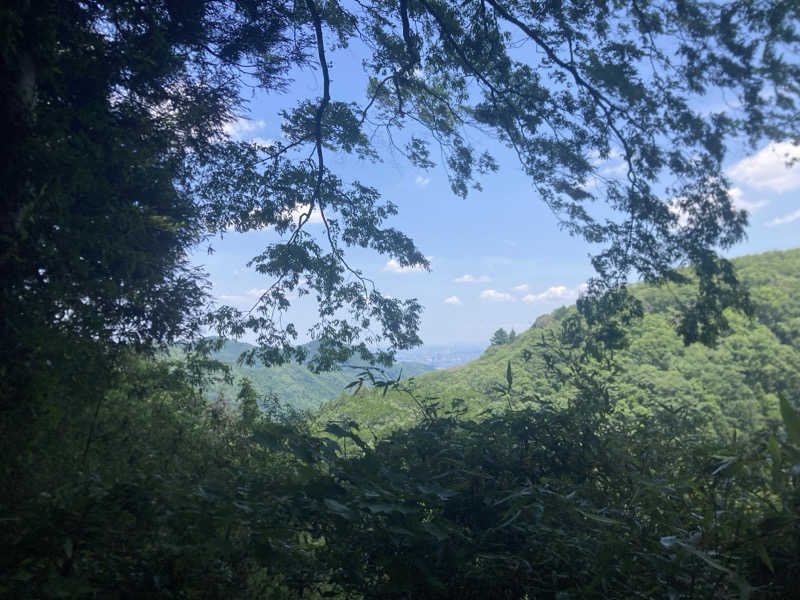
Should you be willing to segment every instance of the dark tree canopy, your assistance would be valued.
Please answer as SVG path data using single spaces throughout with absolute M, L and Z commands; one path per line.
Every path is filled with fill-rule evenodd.
M 0 182 L 0 596 L 46 598 L 487 598 L 744 597 L 787 598 L 800 578 L 800 416 L 797 412 L 800 324 L 793 256 L 744 261 L 760 323 L 748 335 L 742 318 L 708 363 L 714 385 L 703 385 L 703 362 L 663 332 L 680 311 L 683 338 L 713 343 L 730 307 L 748 308 L 747 295 L 731 265 L 716 255 L 745 236 L 746 214 L 733 207 L 722 167 L 727 145 L 800 140 L 800 4 L 794 0 L 707 2 L 695 0 L 7 0 L 0 5 Z M 429 376 L 482 387 L 480 408 L 458 386 L 427 396 L 425 385 L 376 379 L 369 364 L 350 386 L 363 409 L 373 394 L 385 404 L 398 395 L 419 425 L 381 440 L 346 415 L 325 425 L 280 412 L 276 401 L 262 414 L 255 385 L 239 381 L 238 410 L 204 399 L 215 361 L 192 348 L 151 356 L 169 343 L 200 338 L 209 326 L 224 335 L 255 331 L 262 345 L 253 357 L 274 364 L 301 355 L 286 311 L 298 296 L 318 303 L 314 366 L 323 369 L 354 355 L 388 363 L 393 350 L 418 344 L 420 304 L 383 296 L 350 258 L 349 247 L 368 248 L 405 266 L 428 267 L 424 254 L 389 222 L 397 210 L 368 180 L 348 180 L 334 168 L 343 156 L 380 161 L 376 131 L 418 168 L 446 167 L 454 194 L 464 197 L 491 170 L 521 167 L 568 232 L 597 245 L 595 280 L 575 311 L 565 307 L 518 336 L 498 330 L 501 341 L 478 366 Z M 269 228 L 284 236 L 251 259 L 268 289 L 249 313 L 228 307 L 210 309 L 204 275 L 190 266 L 187 253 L 221 233 Z M 315 69 L 323 90 L 281 113 L 283 135 L 273 144 L 235 141 L 224 126 L 246 112 L 250 86 L 270 95 L 291 89 L 301 69 Z M 361 75 L 337 79 L 336 49 L 350 44 L 366 57 Z M 624 283 L 635 275 L 654 283 L 686 281 L 675 298 L 645 288 L 640 302 Z M 479 150 L 473 131 L 500 139 L 519 160 L 512 167 Z M 703 437 L 716 413 L 730 418 L 716 440 Z M 626 173 L 607 179 L 600 165 L 616 155 Z M 319 237 L 305 227 L 316 213 L 325 221 Z M 646 301 L 662 315 L 641 319 Z M 638 345 L 625 356 L 626 336 Z
M 385 224 L 397 209 L 366 181 L 344 181 L 330 166 L 329 155 L 346 152 L 368 161 L 381 159 L 371 140 L 378 129 L 418 168 L 434 168 L 433 156 L 443 156 L 454 194 L 465 196 L 498 162 L 470 142 L 466 132 L 476 127 L 511 147 L 539 197 L 558 215 L 565 230 L 596 244 L 594 295 L 616 287 L 633 273 L 653 282 L 680 279 L 674 267 L 692 263 L 699 277 L 698 298 L 686 308 L 682 331 L 687 339 L 713 340 L 727 306 L 746 307 L 746 298 L 728 265 L 715 254 L 744 238 L 747 214 L 733 207 L 722 167 L 727 144 L 768 140 L 800 142 L 797 4 L 775 0 L 708 3 L 694 1 L 560 2 L 393 0 L 342 2 L 252 0 L 16 1 L 2 9 L 2 114 L 8 133 L 1 152 L 4 188 L 0 237 L 0 269 L 4 336 L 18 339 L 31 321 L 66 335 L 133 343 L 163 342 L 193 334 L 204 298 L 203 278 L 185 262 L 187 249 L 221 231 L 273 227 L 285 237 L 253 258 L 251 265 L 267 278 L 269 290 L 249 314 L 224 306 L 206 318 L 224 334 L 258 333 L 263 361 L 273 364 L 294 356 L 295 326 L 278 318 L 295 294 L 317 298 L 320 320 L 310 333 L 322 343 L 316 366 L 325 367 L 358 351 L 370 359 L 374 347 L 404 348 L 418 343 L 419 303 L 385 297 L 344 253 L 348 246 L 368 247 L 405 265 L 429 265 L 409 237 Z M 224 136 L 223 125 L 246 107 L 241 85 L 255 83 L 266 94 L 289 89 L 297 67 L 318 68 L 322 82 L 322 97 L 306 98 L 282 115 L 283 138 L 271 145 L 236 142 Z M 353 43 L 366 49 L 362 81 L 336 86 L 331 50 Z M 605 178 L 597 164 L 618 155 L 627 169 L 620 178 Z M 314 209 L 323 216 L 326 235 L 322 243 L 304 229 Z M 708 112 L 707 103 L 722 96 L 735 108 Z
M 495 331 L 490 340 L 490 345 L 501 345 L 509 343 L 510 337 L 508 333 L 502 328 L 500 328 Z

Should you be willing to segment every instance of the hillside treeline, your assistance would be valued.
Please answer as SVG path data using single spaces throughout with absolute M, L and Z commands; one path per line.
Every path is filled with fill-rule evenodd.
M 265 406 L 248 381 L 239 381 L 236 404 L 209 403 L 203 395 L 215 376 L 208 358 L 160 359 L 124 352 L 95 384 L 95 401 L 63 403 L 45 372 L 41 384 L 53 397 L 39 398 L 37 413 L 4 436 L 3 552 L 0 591 L 6 597 L 123 598 L 487 598 L 794 597 L 800 570 L 800 472 L 800 418 L 797 411 L 798 251 L 746 257 L 735 262 L 756 300 L 753 320 L 729 314 L 731 329 L 714 348 L 681 345 L 669 328 L 671 310 L 682 292 L 633 288 L 648 312 L 631 322 L 625 351 L 603 340 L 607 327 L 588 324 L 568 307 L 540 320 L 511 345 L 490 348 L 480 360 L 450 371 L 425 375 L 408 391 L 406 382 L 386 384 L 384 418 L 398 417 L 393 427 L 374 432 L 349 417 L 309 416 Z M 488 364 L 499 366 L 472 395 L 443 397 L 423 392 L 426 379 L 479 375 Z M 377 406 L 382 390 L 351 395 L 356 406 Z M 411 416 L 393 412 L 397 395 L 409 397 Z
M 797 382 L 797 251 L 740 260 L 741 278 L 722 255 L 746 238 L 748 214 L 736 203 L 728 172 L 731 159 L 774 143 L 794 147 L 800 138 L 800 13 L 796 2 L 671 0 L 523 2 L 508 0 L 6 0 L 0 11 L 0 402 L 0 594 L 9 598 L 303 599 L 782 598 L 796 596 L 800 572 L 800 423 Z M 587 295 L 461 369 L 409 383 L 368 370 L 354 375 L 353 396 L 313 416 L 294 412 L 260 396 L 265 389 L 214 358 L 220 338 L 255 340 L 247 358 L 271 367 L 297 360 L 320 372 L 346 363 L 390 366 L 395 355 L 421 344 L 421 300 L 382 292 L 365 265 L 394 265 L 397 271 L 430 269 L 430 256 L 397 224 L 402 194 L 374 166 L 390 158 L 424 179 L 436 168 L 455 198 L 469 199 L 502 167 L 524 174 L 534 200 L 592 252 Z M 192 259 L 235 233 L 254 241 L 237 254 L 258 280 L 243 304 L 217 304 L 206 271 Z M 425 212 L 427 237 L 455 228 L 454 204 Z M 513 216 L 532 239 L 548 226 L 532 212 Z M 478 205 L 486 216 L 504 209 L 497 196 Z M 244 135 L 252 119 L 263 119 L 263 136 Z M 662 288 L 626 288 L 637 277 Z M 311 357 L 300 339 L 319 343 Z
M 754 309 L 752 317 L 731 310 L 725 313 L 729 330 L 714 345 L 685 344 L 676 330 L 679 314 L 691 300 L 690 286 L 670 285 L 660 286 L 632 285 L 629 292 L 642 303 L 643 316 L 632 321 L 624 330 L 624 345 L 613 353 L 614 376 L 609 380 L 615 404 L 614 419 L 630 418 L 663 410 L 679 411 L 697 420 L 706 435 L 730 439 L 738 433 L 756 432 L 778 417 L 779 397 L 796 398 L 800 384 L 800 250 L 746 256 L 734 260 L 738 275 L 749 287 Z M 552 377 L 551 359 L 564 326 L 571 327 L 576 314 L 574 305 L 537 318 L 530 329 L 518 335 L 512 343 L 489 346 L 482 356 L 466 365 L 420 375 L 398 388 L 375 394 L 363 389 L 358 395 L 344 394 L 321 409 L 325 418 L 348 418 L 379 435 L 414 423 L 419 411 L 415 398 L 431 398 L 445 407 L 454 401 L 462 402 L 470 418 L 544 399 L 558 406 L 566 406 L 575 391 L 570 377 Z M 498 388 L 507 385 L 505 378 L 510 368 L 514 385 L 509 393 L 497 393 Z M 603 377 L 610 377 L 610 370 L 601 370 Z

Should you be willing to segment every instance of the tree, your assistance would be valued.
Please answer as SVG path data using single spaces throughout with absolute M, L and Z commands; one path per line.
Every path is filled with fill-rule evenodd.
M 364 181 L 342 181 L 325 158 L 336 151 L 379 161 L 372 133 L 379 128 L 417 168 L 433 168 L 432 147 L 440 149 L 455 194 L 463 196 L 499 164 L 469 140 L 466 131 L 473 126 L 496 136 L 514 151 L 540 197 L 559 217 L 565 229 L 603 247 L 592 259 L 598 275 L 590 290 L 595 296 L 619 285 L 632 272 L 651 282 L 682 279 L 674 267 L 692 262 L 698 275 L 698 296 L 687 309 L 682 329 L 687 339 L 713 340 L 727 306 L 746 306 L 745 296 L 728 264 L 715 255 L 743 238 L 747 215 L 732 205 L 722 165 L 727 145 L 745 138 L 800 141 L 797 117 L 797 7 L 778 1 L 715 3 L 654 1 L 625 3 L 575 1 L 533 5 L 513 0 L 478 0 L 457 4 L 440 0 L 374 0 L 356 3 L 260 0 L 37 2 L 18 1 L 3 10 L 2 114 L 12 133 L 3 148 L 4 194 L 0 264 L 5 339 L 24 340 L 33 322 L 67 336 L 141 344 L 166 341 L 194 333 L 203 298 L 202 276 L 185 263 L 186 250 L 210 234 L 271 226 L 286 237 L 253 258 L 252 265 L 268 278 L 268 290 L 249 313 L 223 306 L 207 319 L 224 334 L 259 333 L 260 358 L 269 365 L 303 353 L 293 346 L 297 328 L 277 317 L 290 306 L 290 294 L 311 295 L 319 304 L 319 323 L 310 331 L 322 344 L 313 365 L 324 369 L 354 353 L 388 362 L 392 353 L 372 354 L 377 344 L 399 349 L 418 343 L 419 302 L 386 298 L 345 254 L 347 246 L 368 247 L 408 265 L 429 266 L 410 238 L 385 224 L 397 209 Z M 223 136 L 222 125 L 244 108 L 243 84 L 274 92 L 289 88 L 294 67 L 317 67 L 323 91 L 282 114 L 284 138 L 271 145 L 235 142 Z M 352 43 L 365 47 L 364 98 L 333 84 L 330 49 Z M 708 113 L 699 103 L 711 93 L 737 98 L 738 108 Z M 625 166 L 624 177 L 607 178 L 599 161 L 618 155 Z M 325 240 L 316 240 L 304 229 L 315 210 L 325 222 Z M 597 215 L 590 207 L 599 200 L 607 207 Z
M 489 458 L 490 481 L 440 462 L 439 449 L 399 457 L 397 473 L 379 467 L 377 485 L 357 491 L 351 511 L 343 484 L 356 485 L 358 473 L 332 482 L 333 472 L 311 467 L 337 458 L 334 445 L 257 417 L 251 392 L 244 393 L 244 423 L 208 414 L 184 367 L 131 358 L 125 347 L 148 349 L 199 334 L 202 323 L 228 334 L 257 331 L 266 365 L 297 357 L 295 325 L 279 318 L 297 295 L 315 298 L 319 306 L 317 367 L 326 368 L 358 351 L 366 358 L 389 361 L 392 349 L 418 344 L 419 303 L 384 297 L 344 252 L 350 246 L 370 248 L 407 266 L 428 264 L 410 238 L 386 224 L 397 209 L 365 181 L 345 181 L 332 169 L 331 152 L 380 160 L 373 136 L 377 128 L 418 168 L 431 169 L 438 148 L 456 194 L 462 196 L 498 163 L 468 138 L 471 127 L 496 135 L 514 151 L 541 199 L 556 212 L 567 230 L 601 246 L 592 293 L 606 300 L 604 307 L 629 306 L 621 293 L 602 295 L 634 271 L 648 281 L 679 280 L 676 264 L 696 264 L 699 296 L 689 301 L 683 328 L 686 337 L 713 340 L 727 306 L 742 305 L 744 297 L 730 266 L 714 254 L 741 239 L 747 218 L 731 204 L 722 167 L 726 144 L 748 138 L 798 141 L 797 6 L 776 0 L 718 3 L 658 0 L 533 3 L 514 0 L 360 0 L 348 5 L 331 0 L 9 0 L 0 11 L 0 113 L 6 133 L 0 152 L 0 391 L 4 545 L 2 588 L 13 594 L 76 596 L 107 590 L 132 596 L 161 594 L 230 596 L 225 588 L 291 586 L 307 596 L 306 577 L 337 581 L 341 566 L 387 565 L 379 577 L 369 568 L 366 581 L 382 586 L 400 563 L 394 548 L 367 562 L 356 537 L 340 536 L 344 517 L 364 519 L 363 539 L 377 540 L 371 520 L 404 518 L 405 508 L 376 502 L 363 490 L 401 490 L 434 552 L 428 556 L 411 547 L 408 555 L 433 565 L 451 550 L 472 547 L 447 540 L 446 510 L 464 504 L 452 531 L 463 541 L 476 532 L 490 543 L 450 563 L 499 586 L 522 580 L 473 565 L 497 565 L 496 540 L 509 536 L 526 552 L 540 549 L 528 541 L 543 531 L 560 537 L 555 556 L 570 559 L 576 543 L 557 512 L 540 510 L 538 499 L 563 503 L 576 532 L 609 517 L 570 499 L 577 488 L 564 471 L 586 490 L 617 500 L 640 494 L 625 474 L 619 487 L 598 488 L 593 453 L 612 469 L 626 465 L 593 442 L 597 428 L 583 425 L 584 439 L 574 445 L 575 418 L 565 412 L 560 428 L 528 427 L 545 413 L 528 415 L 512 429 L 502 419 L 465 433 L 476 443 L 452 445 L 453 456 Z M 272 227 L 285 238 L 254 257 L 252 265 L 268 279 L 268 291 L 250 313 L 223 307 L 201 320 L 207 298 L 202 275 L 185 261 L 188 250 L 219 232 Z M 287 89 L 297 68 L 317 68 L 323 91 L 282 114 L 283 136 L 273 144 L 235 142 L 222 127 L 245 109 L 247 85 L 272 93 Z M 352 43 L 365 47 L 364 80 L 337 87 L 330 49 Z M 645 515 L 641 522 L 669 531 L 685 530 L 686 515 L 737 514 L 685 505 L 704 488 L 678 488 L 667 528 Z M 605 535 L 606 547 L 580 545 L 600 575 L 628 543 L 617 535 Z M 406 479 L 419 458 L 423 475 L 449 477 L 456 499 Z M 708 113 L 698 103 L 708 91 L 737 99 L 737 109 Z M 624 177 L 607 179 L 597 163 L 616 154 L 624 161 Z M 587 299 L 588 327 L 617 335 Z M 315 211 L 324 220 L 324 239 L 316 240 L 305 229 Z M 317 554 L 335 558 L 329 575 L 308 561 Z M 556 445 L 527 444 L 541 431 L 554 433 Z M 523 458 L 529 464 L 514 482 L 506 476 Z M 485 441 L 499 432 L 508 441 L 496 450 Z M 526 565 L 553 559 L 549 553 L 527 555 Z M 403 529 L 384 528 L 409 549 Z M 509 498 L 519 504 L 522 521 L 507 511 Z M 592 409 L 598 400 L 573 402 L 578 410 Z M 713 556 L 730 556 L 731 545 L 720 544 Z M 593 577 L 585 583 L 603 592 L 604 581 Z M 652 455 L 651 439 L 644 438 L 642 456 Z M 635 568 L 651 573 L 636 551 Z M 716 559 L 700 565 L 705 580 Z M 680 472 L 665 483 L 688 481 Z M 497 486 L 481 499 L 480 486 Z M 487 517 L 482 528 L 466 520 Z M 441 436 L 422 433 L 435 446 Z M 632 516 L 629 501 L 619 511 Z
M 300 231 L 314 208 L 327 215 L 344 208 L 360 216 L 357 227 L 328 227 L 330 248 L 323 261 L 335 273 L 356 278 L 350 287 L 334 276 L 340 294 L 320 293 L 323 320 L 317 332 L 329 349 L 343 356 L 364 328 L 329 319 L 331 308 L 349 305 L 359 317 L 379 317 L 381 300 L 362 273 L 342 260 L 341 242 L 387 249 L 386 239 L 364 239 L 376 227 L 369 215 L 378 193 L 355 181 L 350 192 L 325 166 L 325 152 L 339 150 L 375 160 L 369 129 L 385 129 L 397 149 L 419 168 L 432 168 L 430 144 L 438 145 L 445 159 L 454 193 L 465 196 L 480 174 L 499 167 L 490 155 L 477 152 L 464 133 L 469 125 L 490 130 L 515 151 L 541 198 L 558 214 L 570 232 L 607 247 L 592 259 L 599 275 L 590 288 L 595 297 L 621 284 L 632 270 L 648 281 L 682 280 L 674 266 L 692 262 L 699 278 L 698 297 L 687 310 L 681 328 L 686 340 L 712 341 L 725 324 L 723 309 L 728 306 L 748 307 L 747 300 L 728 264 L 717 259 L 714 249 L 728 247 L 743 237 L 747 216 L 731 204 L 722 167 L 726 141 L 745 134 L 753 144 L 760 138 L 797 139 L 795 78 L 799 66 L 780 57 L 797 39 L 795 10 L 781 3 L 738 3 L 722 5 L 658 2 L 626 5 L 576 2 L 537 6 L 492 0 L 456 5 L 429 0 L 363 3 L 349 9 L 329 1 L 321 10 L 314 0 L 296 4 L 297 26 L 309 31 L 309 52 L 316 52 L 324 86 L 321 99 L 304 101 L 284 115 L 286 141 L 264 152 L 273 165 L 267 187 L 284 189 L 302 179 L 294 205 L 307 207 L 287 243 L 277 245 L 255 259 L 255 264 L 278 282 L 262 300 L 262 315 L 286 307 L 286 293 L 304 289 L 301 275 L 319 260 L 321 249 Z M 365 64 L 368 98 L 362 103 L 335 102 L 326 43 L 331 36 L 343 44 L 357 36 L 370 52 Z M 273 320 L 222 311 L 230 332 L 259 329 L 266 345 L 287 341 L 273 327 Z M 704 114 L 694 106 L 709 91 L 732 93 L 740 99 L 741 110 Z M 605 179 L 596 161 L 614 155 L 621 156 L 627 173 L 620 179 Z M 289 155 L 298 146 L 312 149 L 315 174 L 303 166 L 299 175 Z M 410 305 L 403 320 L 383 324 L 413 332 L 418 306 Z M 606 200 L 612 216 L 592 217 L 587 206 L 596 199 Z M 261 218 L 263 199 L 251 198 L 244 208 Z M 533 54 L 516 52 L 515 35 L 537 49 Z M 253 221 L 240 211 L 230 215 L 244 229 Z M 408 253 L 409 264 L 426 264 L 421 254 Z M 414 126 L 403 142 L 395 138 L 406 125 Z M 392 339 L 392 343 L 414 342 L 412 337 Z M 266 215 L 275 215 L 275 206 L 267 204 Z M 777 103 L 767 100 L 773 86 Z
M 495 345 L 503 345 L 509 343 L 509 336 L 507 332 L 503 328 L 499 328 L 499 329 L 495 331 L 490 340 L 490 344 Z
M 514 329 L 512 328 L 509 333 L 508 336 L 508 343 L 513 343 L 515 340 L 517 335 Z

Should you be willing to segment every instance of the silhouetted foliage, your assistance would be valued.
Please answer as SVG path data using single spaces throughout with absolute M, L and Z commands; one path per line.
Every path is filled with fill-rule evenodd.
M 747 215 L 732 204 L 722 161 L 731 142 L 798 141 L 798 8 L 788 2 L 566 2 L 371 0 L 365 2 L 249 0 L 10 0 L 0 10 L 0 108 L 5 136 L 0 149 L 0 490 L 0 596 L 15 598 L 469 598 L 790 597 L 800 576 L 800 449 L 797 252 L 742 258 L 740 272 L 716 253 L 743 239 Z M 332 169 L 332 153 L 380 161 L 373 131 L 385 131 L 394 150 L 424 171 L 441 155 L 454 194 L 462 196 L 501 166 L 465 133 L 475 126 L 504 142 L 565 230 L 596 245 L 595 276 L 576 308 L 564 307 L 519 336 L 497 330 L 502 340 L 473 365 L 409 382 L 383 381 L 366 365 L 354 384 L 357 415 L 342 398 L 312 418 L 286 408 L 245 380 L 236 380 L 235 402 L 206 398 L 220 376 L 231 386 L 235 373 L 208 356 L 224 342 L 200 336 L 209 326 L 224 336 L 253 332 L 260 344 L 244 361 L 273 365 L 304 356 L 295 325 L 282 317 L 297 296 L 316 300 L 320 320 L 309 330 L 318 347 L 308 366 L 320 371 L 353 359 L 389 364 L 395 350 L 419 344 L 420 302 L 384 296 L 344 252 L 349 247 L 368 248 L 406 267 L 428 268 L 428 260 L 409 237 L 388 225 L 398 209 L 365 181 L 345 180 Z M 187 253 L 219 233 L 270 228 L 284 237 L 250 261 L 270 286 L 249 312 L 221 306 L 208 313 L 204 274 L 188 264 Z M 245 109 L 247 84 L 269 94 L 286 90 L 303 68 L 318 69 L 322 93 L 281 112 L 281 138 L 271 143 L 234 141 L 223 128 Z M 364 55 L 362 78 L 338 87 L 330 52 L 350 44 Z M 725 112 L 704 110 L 710 93 L 736 98 Z M 157 353 L 176 341 L 190 341 L 180 358 Z M 305 230 L 316 214 L 324 221 L 322 242 Z M 625 174 L 607 178 L 604 163 L 619 159 Z M 661 286 L 627 287 L 631 274 Z
M 490 345 L 501 345 L 509 343 L 509 336 L 507 332 L 503 328 L 499 328 L 499 329 L 495 331 L 490 340 Z

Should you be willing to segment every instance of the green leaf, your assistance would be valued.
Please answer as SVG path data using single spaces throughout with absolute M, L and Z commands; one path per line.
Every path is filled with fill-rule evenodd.
M 622 525 L 623 523 L 617 520 L 611 519 L 610 518 L 580 510 L 578 512 L 585 517 L 600 523 L 608 525 Z
M 779 462 L 781 457 L 780 448 L 776 438 L 774 436 L 770 436 L 767 447 L 770 455 L 774 462 L 777 463 Z
M 397 504 L 377 503 L 366 504 L 366 507 L 369 511 L 375 514 L 380 513 L 388 514 L 393 513 L 409 514 L 415 511 L 411 508 Z
M 429 522 L 424 522 L 422 526 L 424 530 L 436 538 L 437 542 L 442 542 L 450 536 L 446 532 L 439 527 L 433 523 Z
M 734 456 L 732 457 L 725 457 L 724 461 L 710 474 L 713 476 L 715 476 L 724 471 L 736 463 L 739 457 Z
M 762 561 L 765 565 L 769 569 L 771 573 L 775 573 L 774 567 L 770 558 L 763 543 L 759 542 L 757 548 L 760 557 Z
M 323 501 L 326 507 L 332 512 L 348 520 L 352 520 L 354 516 L 350 508 L 343 504 L 335 500 L 326 498 Z
M 800 417 L 785 398 L 781 396 L 780 401 L 780 411 L 787 431 L 788 437 L 791 443 L 796 445 L 800 445 Z
M 339 425 L 330 421 L 326 426 L 325 429 L 326 432 L 339 437 L 349 437 L 350 433 L 345 430 Z

